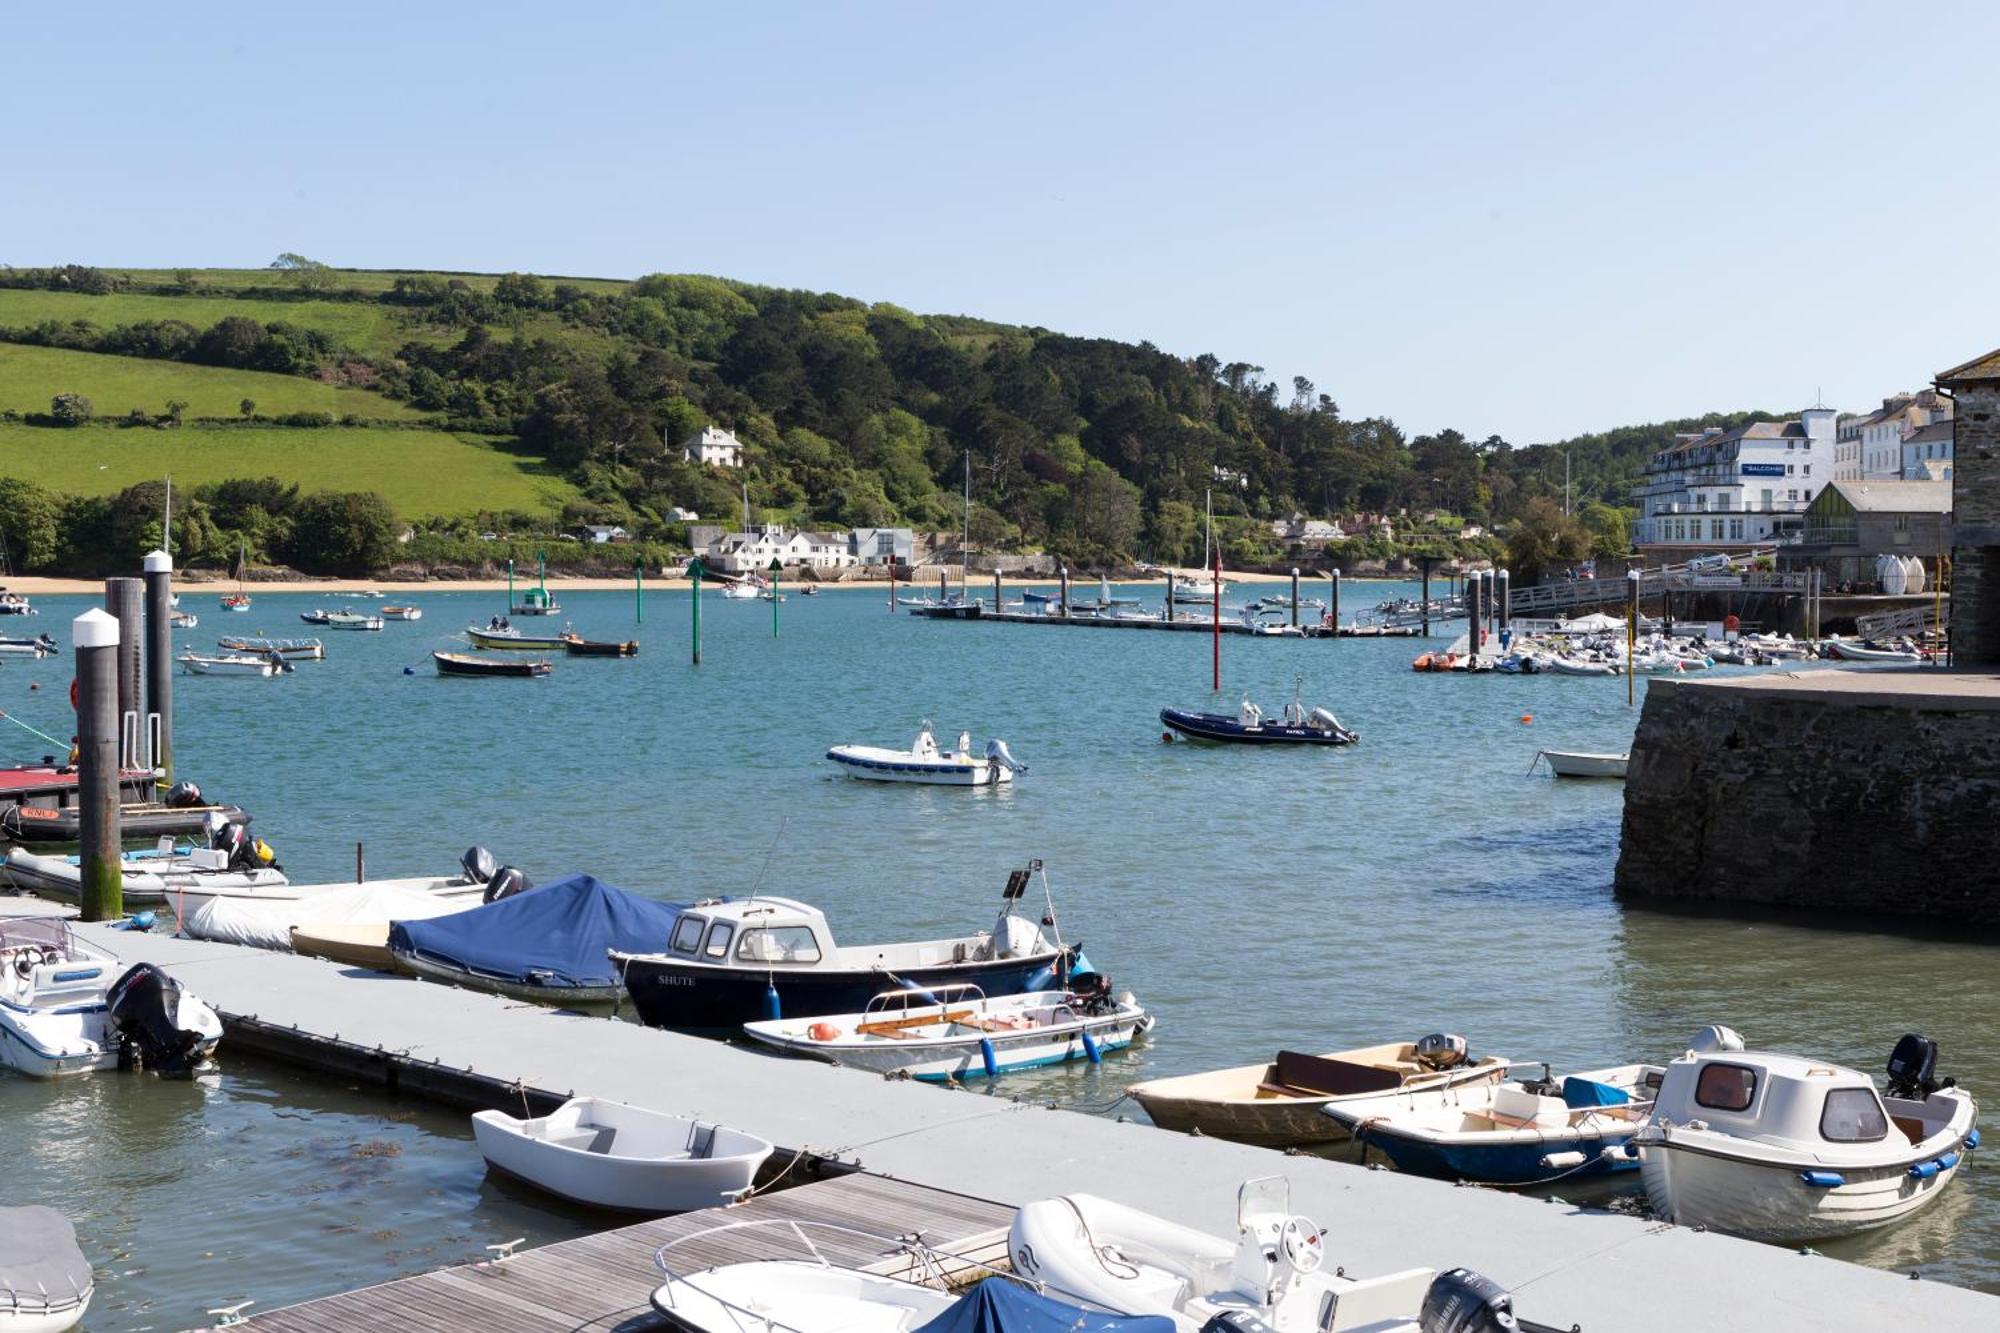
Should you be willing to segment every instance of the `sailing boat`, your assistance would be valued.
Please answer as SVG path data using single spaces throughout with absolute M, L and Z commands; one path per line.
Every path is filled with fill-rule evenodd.
M 1212 585 L 1184 575 L 1176 574 L 1172 577 L 1172 599 L 1177 604 L 1211 604 L 1218 596 Z M 1210 490 L 1205 505 L 1207 517 L 1204 533 L 1204 554 L 1201 569 L 1204 576 L 1208 575 L 1214 558 L 1212 494 Z
M 235 593 L 223 595 L 219 600 L 221 607 L 225 610 L 235 612 L 246 612 L 251 609 L 252 599 L 243 589 L 244 576 L 247 570 L 247 556 L 243 540 L 239 537 L 239 550 L 238 555 L 232 565 L 231 575 L 236 581 L 238 586 Z
M 964 457 L 964 524 L 961 549 L 961 578 L 959 590 L 948 599 L 934 605 L 919 605 L 911 608 L 913 614 L 928 618 L 951 619 L 977 619 L 983 614 L 983 604 L 969 597 L 970 454 L 968 449 Z

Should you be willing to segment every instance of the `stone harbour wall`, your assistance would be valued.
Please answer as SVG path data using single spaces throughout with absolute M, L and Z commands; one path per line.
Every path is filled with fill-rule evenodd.
M 2000 929 L 2000 677 L 1957 676 L 1964 690 L 1934 683 L 1922 673 L 1828 671 L 1711 682 L 1655 681 L 1650 685 L 1630 758 L 1615 893 L 1626 902 L 1889 915 Z

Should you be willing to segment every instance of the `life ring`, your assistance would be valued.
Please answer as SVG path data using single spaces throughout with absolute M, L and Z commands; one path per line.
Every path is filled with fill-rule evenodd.
M 69 700 L 73 710 L 80 710 L 80 678 L 73 677 L 69 687 Z

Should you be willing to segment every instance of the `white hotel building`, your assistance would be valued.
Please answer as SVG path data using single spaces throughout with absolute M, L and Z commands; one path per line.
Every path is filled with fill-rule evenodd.
M 1641 512 L 1634 525 L 1634 546 L 1673 558 L 1721 549 L 1738 549 L 1783 540 L 1802 526 L 1805 508 L 1832 476 L 1837 414 L 1830 408 L 1813 408 L 1786 422 L 1757 421 L 1731 430 L 1711 428 L 1703 433 L 1677 436 L 1675 444 L 1655 455 L 1632 494 Z

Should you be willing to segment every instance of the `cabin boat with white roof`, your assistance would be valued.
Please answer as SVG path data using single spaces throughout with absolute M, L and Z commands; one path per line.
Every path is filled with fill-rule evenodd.
M 993 997 L 1054 989 L 1064 986 L 1072 969 L 1087 970 L 1078 948 L 1048 937 L 1034 918 L 1015 914 L 1032 875 L 1040 874 L 1040 861 L 1010 874 L 995 928 L 961 937 L 863 946 L 840 946 L 820 909 L 794 899 L 767 896 L 702 900 L 683 910 L 663 951 L 646 954 L 611 951 L 641 1020 L 653 1027 L 734 1032 L 748 1021 L 857 1013 L 881 992 L 970 982 Z
M 1711 1029 L 1705 1041 L 1668 1065 L 1652 1121 L 1634 1140 L 1649 1203 L 1664 1218 L 1754 1239 L 1792 1243 L 1843 1236 L 1901 1221 L 1939 1196 L 1978 1141 L 1975 1101 L 1963 1090 L 1935 1079 L 1936 1044 L 1915 1033 L 1903 1037 L 1889 1060 L 1889 1096 L 1883 1098 L 1871 1077 L 1822 1060 L 1744 1050 L 1741 1038 L 1727 1029 Z

